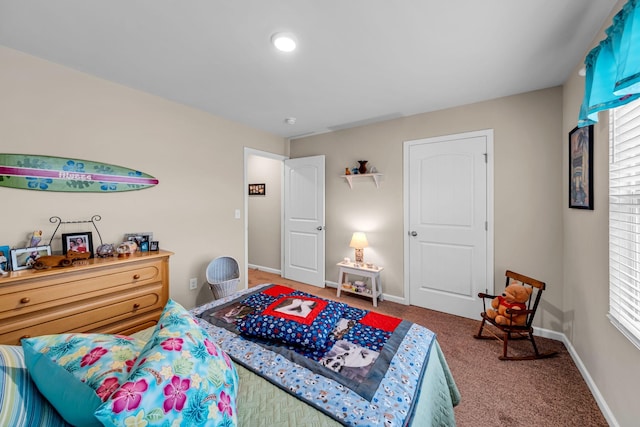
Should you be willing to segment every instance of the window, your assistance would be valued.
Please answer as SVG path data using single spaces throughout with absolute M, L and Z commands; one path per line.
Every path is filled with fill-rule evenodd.
M 610 110 L 609 191 L 609 270 L 610 278 L 609 319 L 620 331 L 640 349 L 640 101 L 636 100 L 626 105 Z

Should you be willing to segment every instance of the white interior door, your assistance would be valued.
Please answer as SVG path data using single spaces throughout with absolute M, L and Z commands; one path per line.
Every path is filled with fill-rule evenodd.
M 482 131 L 406 142 L 405 147 L 405 160 L 408 164 L 408 260 L 409 296 L 411 304 L 470 318 L 477 318 L 482 306 L 476 295 L 493 288 L 492 283 L 493 268 L 488 266 L 488 261 L 493 259 L 488 253 L 489 246 L 488 231 L 488 167 L 487 163 L 489 138 L 492 145 L 492 131 Z
M 283 277 L 293 280 L 321 287 L 325 285 L 325 156 L 313 156 L 309 157 L 285 160 L 284 195 L 284 248 Z

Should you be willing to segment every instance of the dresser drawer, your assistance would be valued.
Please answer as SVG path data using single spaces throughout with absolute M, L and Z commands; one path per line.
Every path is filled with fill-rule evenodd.
M 130 318 L 116 323 L 90 330 L 93 333 L 101 333 L 129 335 L 147 328 L 156 326 L 163 310 L 159 310 L 141 315 L 134 318 Z
M 169 258 L 173 253 L 166 251 L 135 253 L 127 258 L 92 258 L 82 265 L 65 268 L 53 268 L 45 270 L 22 270 L 0 277 L 0 344 L 18 344 L 21 337 L 76 332 L 131 333 L 155 325 L 168 299 L 169 291 Z
M 60 305 L 82 300 L 136 286 L 141 286 L 161 280 L 161 264 L 157 262 L 140 266 L 132 266 L 128 269 L 120 271 L 106 273 L 101 271 L 94 271 L 89 274 L 79 274 L 68 277 L 52 279 L 40 283 L 34 278 L 33 283 L 24 283 L 19 286 L 10 286 L 0 289 L 0 319 L 14 316 L 18 314 L 29 313 L 42 310 Z
M 147 322 L 158 319 L 165 303 L 162 299 L 162 287 L 160 283 L 131 291 L 83 301 L 83 304 L 70 304 L 59 307 L 55 310 L 41 311 L 36 318 L 29 315 L 16 316 L 8 321 L 0 324 L 0 343 L 18 344 L 20 339 L 26 336 L 35 336 L 71 332 L 107 330 L 120 333 L 123 326 L 115 326 L 115 323 L 127 321 L 132 325 Z

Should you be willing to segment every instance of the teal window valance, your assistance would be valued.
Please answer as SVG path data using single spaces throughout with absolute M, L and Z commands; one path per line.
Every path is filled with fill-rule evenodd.
M 640 0 L 629 0 L 620 11 L 614 17 L 612 25 L 605 31 L 608 36 L 590 51 L 585 60 L 585 93 L 579 116 L 578 126 L 583 127 L 596 123 L 598 119 L 598 112 L 620 106 L 640 97 Z

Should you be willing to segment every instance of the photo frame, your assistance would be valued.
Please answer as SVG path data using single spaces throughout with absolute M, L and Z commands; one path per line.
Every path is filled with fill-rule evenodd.
M 149 244 L 149 251 L 151 251 L 155 252 L 159 251 L 159 241 L 150 241 Z
M 248 195 L 259 195 L 263 196 L 266 195 L 266 186 L 265 182 L 260 184 L 249 184 L 248 187 Z
M 67 233 L 61 235 L 63 253 L 66 255 L 68 251 L 73 250 L 80 252 L 88 252 L 91 254 L 89 258 L 93 258 L 94 254 L 92 238 L 92 232 L 76 232 L 74 233 Z
M 593 139 L 593 125 L 581 128 L 575 127 L 569 134 L 569 208 L 593 210 Z
M 7 272 L 11 270 L 11 251 L 10 246 L 6 245 L 2 245 L 1 247 L 0 245 L 0 274 L 4 273 L 2 272 Z
M 13 271 L 17 271 L 32 268 L 36 260 L 42 256 L 51 255 L 51 247 L 47 244 L 42 246 L 14 249 L 11 250 L 11 265 Z
M 125 241 L 134 241 L 137 245 L 137 251 L 142 252 L 149 252 L 149 244 L 153 239 L 153 232 L 139 232 L 137 233 L 125 233 Z

